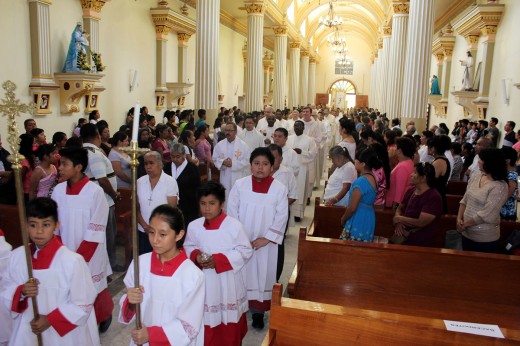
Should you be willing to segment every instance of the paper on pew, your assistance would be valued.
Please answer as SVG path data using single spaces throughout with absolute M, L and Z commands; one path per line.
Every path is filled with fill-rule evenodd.
M 504 336 L 500 329 L 498 325 L 482 324 L 456 321 L 444 320 L 447 330 L 457 332 L 459 332 L 480 335 L 493 337 L 500 338 L 504 338 Z

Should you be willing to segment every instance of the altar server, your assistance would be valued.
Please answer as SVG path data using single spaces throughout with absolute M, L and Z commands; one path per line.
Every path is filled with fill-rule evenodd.
M 228 205 L 228 214 L 237 219 L 243 224 L 254 250 L 253 255 L 247 265 L 247 297 L 253 318 L 253 327 L 259 329 L 264 328 L 264 312 L 270 310 L 270 305 L 272 293 L 272 288 L 276 280 L 278 245 L 282 244 L 288 216 L 287 188 L 277 180 L 270 176 L 274 162 L 274 156 L 268 148 L 257 148 L 252 153 L 250 159 L 252 175 L 238 180 L 231 190 Z
M 139 256 L 139 269 L 140 288 L 134 288 L 134 270 L 129 270 L 124 278 L 124 282 L 127 288 L 127 294 L 123 295 L 120 301 L 120 310 L 119 319 L 120 323 L 131 324 L 135 319 L 135 304 L 141 303 L 142 329 L 132 329 L 132 339 L 130 345 L 192 345 L 203 346 L 204 340 L 203 319 L 205 290 L 204 275 L 188 258 L 185 251 L 182 247 L 182 240 L 185 234 L 184 220 L 181 211 L 176 207 L 165 204 L 154 209 L 150 216 L 148 236 L 154 251 Z M 129 268 L 134 268 L 132 263 Z
M 60 151 L 61 160 L 59 168 L 60 176 L 64 181 L 55 187 L 51 197 L 58 205 L 60 226 L 56 234 L 60 236 L 63 244 L 73 251 L 81 255 L 87 263 L 95 287 L 98 295 L 94 304 L 96 319 L 100 325 L 100 331 L 103 332 L 107 330 L 111 322 L 114 304 L 108 290 L 107 277 L 112 274 L 106 249 L 106 229 L 109 207 L 102 188 L 90 180 L 84 173 L 88 163 L 88 154 L 86 150 L 81 148 L 65 148 Z
M 200 210 L 202 217 L 190 223 L 184 246 L 192 261 L 202 269 L 206 280 L 206 297 L 204 309 L 205 341 L 205 345 L 240 345 L 243 338 L 247 332 L 246 313 L 248 309 L 246 290 L 246 264 L 252 255 L 252 250 L 250 242 L 241 223 L 236 219 L 226 215 L 222 210 L 225 199 L 224 187 L 216 182 L 210 181 L 201 186 L 198 193 Z
M 51 198 L 39 197 L 29 202 L 27 206 L 27 231 L 31 240 L 32 261 L 34 281 L 28 281 L 24 246 L 14 250 L 9 259 L 5 288 L 0 294 L 3 302 L 10 309 L 13 320 L 12 334 L 9 342 L 10 346 L 24 346 L 37 345 L 37 334 L 41 334 L 43 345 L 84 346 L 99 345 L 100 341 L 94 313 L 91 313 L 96 295 L 96 291 L 88 268 L 83 258 L 65 247 L 54 234 L 60 228 L 57 205 Z M 38 319 L 34 319 L 31 297 L 36 297 L 40 315 Z
M 6 242 L 4 235 L 0 228 L 0 293 L 5 289 L 5 283 L 7 272 L 8 262 L 9 256 L 11 252 L 12 246 Z M 5 304 L 0 304 L 0 346 L 7 346 L 11 334 L 12 326 L 12 322 L 11 318 L 9 314 L 9 310 L 3 305 Z

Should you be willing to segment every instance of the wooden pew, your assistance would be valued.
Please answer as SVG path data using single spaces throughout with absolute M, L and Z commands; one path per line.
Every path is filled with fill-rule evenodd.
M 302 227 L 300 234 L 297 265 L 289 282 L 288 291 L 290 298 L 340 306 L 333 309 L 328 307 L 308 309 L 317 313 L 316 317 L 306 317 L 321 322 L 331 319 L 331 334 L 349 338 L 377 337 L 371 344 L 387 344 L 379 333 L 397 331 L 397 335 L 393 335 L 389 343 L 418 343 L 410 340 L 417 334 L 424 340 L 418 344 L 432 344 L 446 340 L 454 344 L 465 344 L 464 338 L 468 335 L 445 332 L 442 320 L 449 320 L 499 325 L 508 341 L 484 337 L 472 337 L 474 344 L 520 343 L 520 297 L 516 294 L 520 289 L 520 277 L 511 274 L 520 272 L 520 257 L 408 246 L 352 242 L 306 236 L 306 230 Z M 291 334 L 290 330 L 299 327 L 302 339 L 309 337 L 312 324 L 306 328 L 298 322 L 296 311 L 293 319 L 287 314 L 280 321 L 277 316 L 279 305 L 273 297 L 270 326 L 276 330 L 276 338 L 281 329 L 284 336 L 297 337 L 297 333 Z M 343 323 L 341 332 L 334 327 L 336 318 Z M 408 326 L 408 322 L 417 322 L 422 325 Z M 329 337 L 327 333 L 318 330 L 318 334 Z M 386 323 L 391 323 L 385 328 L 381 327 Z M 429 331 L 425 335 L 420 330 Z
M 20 227 L 20 223 L 18 209 L 17 205 L 0 205 L 0 227 L 3 231 L 6 240 L 13 248 L 13 249 L 23 245 L 22 237 Z
M 450 215 L 455 215 L 455 217 L 458 213 L 460 203 L 461 199 L 462 201 L 463 195 L 456 195 L 448 194 L 446 195 L 447 205 L 447 214 Z
M 463 181 L 449 181 L 446 189 L 446 193 L 448 194 L 455 195 L 459 195 L 463 196 L 465 194 L 467 186 L 467 182 Z
M 446 330 L 443 320 L 439 319 L 392 313 L 321 303 L 290 298 L 282 298 L 282 287 L 279 283 L 274 285 L 271 307 L 269 330 L 261 346 L 288 345 L 396 345 L 402 346 L 415 345 L 462 345 L 466 346 L 483 345 L 516 345 L 520 339 L 518 331 L 505 328 L 500 329 L 508 339 L 500 339 L 460 333 L 451 332 Z

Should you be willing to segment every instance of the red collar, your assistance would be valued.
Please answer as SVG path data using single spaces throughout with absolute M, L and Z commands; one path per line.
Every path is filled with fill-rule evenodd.
M 66 193 L 68 195 L 79 195 L 79 194 L 83 188 L 90 180 L 86 175 L 82 179 L 75 183 L 71 186 L 67 180 Z
M 166 276 L 171 277 L 184 261 L 188 259 L 184 250 L 185 249 L 180 249 L 180 253 L 172 259 L 163 263 L 161 261 L 154 250 L 151 254 L 151 273 L 160 276 Z
M 3 230 L 1 228 L 0 231 L 0 236 L 4 236 Z
M 222 223 L 227 216 L 227 214 L 226 213 L 222 211 L 217 217 L 211 220 L 206 220 L 205 218 L 204 225 L 205 229 L 208 230 L 218 230 L 220 227 Z
M 37 258 L 32 257 L 32 261 L 33 269 L 37 270 L 41 270 L 48 269 L 52 262 L 55 255 L 59 249 L 63 245 L 55 235 L 44 248 L 39 250 L 37 254 Z M 36 249 L 34 244 L 32 242 L 30 245 L 32 255 L 34 255 Z
M 252 176 L 252 188 L 253 192 L 267 194 L 271 185 L 274 180 L 275 179 L 271 176 L 266 177 L 266 178 L 259 182 Z

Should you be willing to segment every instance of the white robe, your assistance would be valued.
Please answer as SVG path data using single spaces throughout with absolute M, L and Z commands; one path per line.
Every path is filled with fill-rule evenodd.
M 5 283 L 8 271 L 8 262 L 12 247 L 9 243 L 6 242 L 4 237 L 0 229 L 0 292 L 3 292 L 5 288 Z M 10 316 L 9 311 L 4 304 L 0 304 L 0 345 L 6 345 L 9 340 L 11 334 L 12 328 L 12 321 Z
M 246 264 L 253 254 L 250 242 L 241 223 L 233 217 L 226 216 L 219 228 L 215 230 L 207 230 L 204 226 L 204 217 L 195 220 L 189 224 L 184 246 L 188 255 L 197 250 L 209 254 L 224 254 L 232 267 L 232 270 L 217 273 L 215 269 L 203 269 L 206 282 L 206 295 L 204 307 L 204 324 L 212 328 L 222 324 L 237 323 L 248 308 L 246 289 Z
M 314 161 L 314 172 L 313 179 L 309 181 L 313 182 L 313 186 L 319 186 L 322 174 L 322 172 L 320 172 L 320 168 L 324 168 L 320 164 L 323 160 L 323 138 L 322 127 L 321 122 L 311 119 L 311 121 L 307 122 L 304 121 L 305 127 L 303 133 L 314 139 L 317 149 L 317 155 Z
M 271 241 L 267 245 L 254 251 L 253 255 L 247 264 L 247 299 L 261 302 L 272 299 L 272 286 L 276 283 L 276 277 L 278 246 L 283 240 L 288 217 L 287 188 L 275 178 L 272 183 L 267 194 L 253 192 L 252 185 L 252 176 L 247 176 L 237 181 L 231 191 L 228 206 L 228 214 L 237 219 L 243 224 L 250 241 L 263 237 Z
M 205 286 L 204 276 L 200 270 L 186 257 L 171 276 L 156 275 L 151 272 L 152 260 L 151 256 L 156 256 L 155 252 L 139 255 L 139 284 L 144 287 L 143 301 L 141 305 L 141 312 L 142 324 L 147 327 L 154 326 L 162 328 L 171 345 L 195 345 L 200 346 L 204 345 L 203 311 Z M 124 279 L 125 287 L 134 287 L 133 260 Z M 126 324 L 135 323 L 135 313 L 127 323 L 123 317 L 122 307 L 119 314 L 119 322 Z M 120 301 L 120 307 L 124 305 L 127 295 L 123 294 Z M 132 339 L 129 345 L 135 345 Z M 184 253 L 177 255 L 185 257 Z
M 231 144 L 227 139 L 223 140 L 216 145 L 213 154 L 213 161 L 217 169 L 220 169 L 220 183 L 226 188 L 226 201 L 228 201 L 229 192 L 236 181 L 244 176 L 244 172 L 249 168 L 250 151 L 249 147 L 245 142 L 238 138 L 236 138 Z M 223 161 L 228 158 L 232 159 L 232 167 L 223 166 Z
M 299 173 L 300 169 L 300 160 L 298 154 L 291 147 L 286 144 L 282 149 L 282 155 L 283 159 L 282 161 L 282 165 L 286 167 L 293 172 L 294 176 L 297 177 Z
M 311 138 L 304 134 L 300 135 L 301 136 L 292 135 L 288 137 L 287 145 L 293 148 L 298 148 L 302 150 L 301 154 L 299 154 L 300 166 L 300 170 L 297 178 L 298 194 L 298 199 L 293 205 L 293 212 L 296 217 L 303 217 L 304 207 L 307 198 L 312 194 L 312 190 L 309 185 L 314 183 L 315 171 L 315 167 L 314 162 L 317 155 L 317 148 L 315 143 Z
M 48 269 L 33 270 L 33 276 L 39 281 L 37 301 L 40 314 L 47 315 L 58 308 L 60 313 L 71 323 L 78 326 L 63 336 L 60 336 L 52 326 L 42 333 L 43 345 L 83 346 L 100 345 L 99 335 L 93 306 L 97 293 L 92 282 L 89 270 L 86 265 L 84 259 L 64 246 L 60 246 L 56 252 Z M 8 276 L 6 282 L 6 289 L 0 292 L 4 304 L 10 309 L 13 298 L 18 286 L 25 284 L 28 280 L 24 247 L 19 247 L 12 252 L 9 261 Z M 9 346 L 26 346 L 37 345 L 37 339 L 31 330 L 30 321 L 34 318 L 31 299 L 27 299 L 29 307 L 21 313 L 10 311 L 13 319 L 13 329 Z
M 288 198 L 297 200 L 298 196 L 298 189 L 297 185 L 296 180 L 292 171 L 288 168 L 282 165 L 280 165 L 279 169 L 272 175 L 276 180 L 280 181 L 283 185 L 287 187 L 288 191 L 287 199 Z
M 266 130 L 264 129 L 268 126 L 267 123 L 266 117 L 262 117 L 258 122 L 256 126 L 257 131 Z M 277 119 L 276 118 L 274 125 L 275 129 L 282 126 L 281 122 Z
M 255 149 L 259 147 L 263 147 L 264 145 L 264 137 L 258 130 L 254 129 L 251 131 L 244 129 L 241 134 L 237 136 L 244 141 L 249 147 L 251 152 Z
M 66 194 L 67 181 L 57 185 L 52 194 L 52 198 L 58 205 L 58 213 L 60 224 L 60 228 L 56 234 L 60 236 L 63 244 L 76 253 L 82 241 L 94 242 L 99 244 L 96 249 L 91 259 L 87 265 L 90 270 L 92 279 L 98 294 L 108 287 L 106 278 L 112 274 L 106 247 L 106 228 L 108 217 L 109 208 L 105 197 L 104 192 L 100 186 L 92 182 L 88 182 L 82 189 L 78 195 L 70 195 Z

